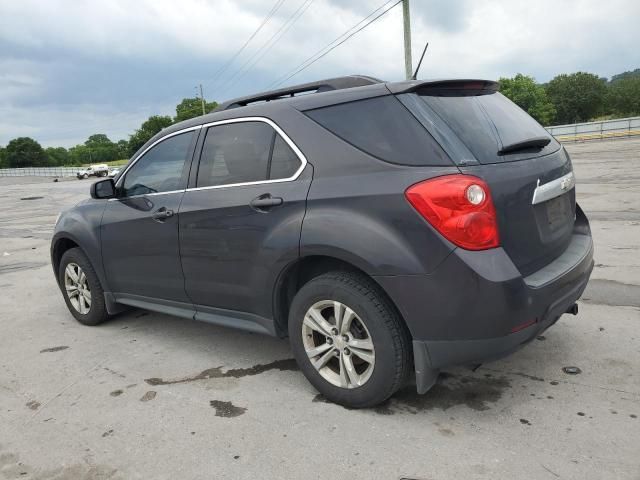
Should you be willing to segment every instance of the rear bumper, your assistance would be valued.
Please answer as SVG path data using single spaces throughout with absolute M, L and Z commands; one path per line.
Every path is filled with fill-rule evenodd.
M 431 275 L 375 277 L 398 307 L 412 334 L 418 391 L 426 391 L 436 379 L 438 369 L 450 366 L 481 363 L 508 355 L 528 342 L 550 326 L 578 300 L 586 287 L 593 268 L 593 245 L 586 217 L 577 222 L 573 238 L 565 253 L 545 268 L 527 277 L 522 277 L 507 255 L 501 248 L 478 252 L 456 249 Z
M 427 361 L 427 367 L 435 369 L 457 364 L 476 364 L 504 357 L 520 348 L 540 334 L 556 322 L 581 296 L 588 282 L 588 274 L 576 286 L 549 306 L 544 316 L 532 325 L 504 336 L 491 338 L 463 340 L 423 341 L 417 340 L 413 342 L 414 350 L 425 350 L 421 353 Z

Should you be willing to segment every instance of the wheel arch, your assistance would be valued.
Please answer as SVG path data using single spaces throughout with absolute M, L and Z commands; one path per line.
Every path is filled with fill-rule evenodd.
M 102 266 L 102 260 L 99 249 L 99 244 L 95 247 L 91 248 L 93 239 L 92 237 L 86 238 L 84 242 L 74 234 L 65 230 L 55 234 L 52 240 L 50 252 L 52 267 L 56 280 L 58 280 L 60 263 L 65 252 L 73 248 L 79 248 L 88 259 L 97 275 L 105 292 L 109 291 L 107 287 L 107 283 Z M 80 231 L 82 237 L 86 235 L 83 231 Z
M 57 282 L 58 281 L 60 264 L 63 255 L 67 251 L 73 248 L 78 248 L 82 249 L 77 241 L 68 236 L 60 236 L 54 239 L 52 243 L 51 252 L 51 259 L 52 265 Z
M 296 293 L 307 283 L 314 278 L 330 271 L 348 271 L 360 274 L 373 281 L 385 296 L 389 303 L 395 310 L 410 335 L 410 331 L 400 311 L 393 301 L 376 279 L 354 263 L 338 257 L 327 255 L 311 255 L 305 257 L 301 257 L 287 266 L 280 274 L 274 287 L 273 296 L 273 312 L 275 331 L 279 337 L 286 337 L 288 329 L 288 316 L 291 303 Z

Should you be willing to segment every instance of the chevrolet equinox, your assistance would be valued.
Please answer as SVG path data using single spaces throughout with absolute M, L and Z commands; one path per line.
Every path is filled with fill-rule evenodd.
M 288 338 L 298 365 L 312 385 L 331 401 L 356 408 L 375 405 L 388 398 L 414 375 L 419 394 L 434 385 L 440 370 L 455 365 L 474 365 L 510 354 L 552 325 L 565 313 L 577 314 L 577 304 L 593 268 L 593 245 L 588 221 L 575 199 L 575 177 L 567 151 L 531 117 L 498 92 L 497 83 L 483 80 L 412 81 L 387 83 L 366 76 L 351 76 L 310 83 L 232 100 L 221 105 L 215 112 L 170 126 L 148 141 L 114 179 L 99 180 L 91 186 L 91 197 L 59 215 L 51 245 L 52 266 L 70 313 L 83 325 L 97 325 L 128 306 Z

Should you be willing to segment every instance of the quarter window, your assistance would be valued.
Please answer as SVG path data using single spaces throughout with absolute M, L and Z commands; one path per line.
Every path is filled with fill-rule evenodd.
M 186 179 L 184 173 L 185 163 L 189 154 L 194 132 L 192 131 L 167 138 L 146 152 L 127 172 L 122 185 L 122 192 L 123 196 L 129 196 L 163 192 L 178 190 L 186 188 Z
M 281 136 L 276 134 L 272 155 L 270 170 L 270 179 L 280 179 L 292 177 L 299 168 L 301 163 L 298 157 L 292 149 Z
M 393 96 L 389 95 L 320 108 L 303 112 L 309 117 L 331 132 L 357 148 L 379 159 L 392 163 L 406 165 L 451 165 L 451 162 L 438 144 L 412 114 Z
M 202 150 L 197 179 L 197 187 L 219 186 L 286 178 L 290 177 L 296 172 L 300 165 L 300 161 L 296 155 L 286 143 L 268 123 L 255 121 L 248 121 L 214 126 L 208 129 Z

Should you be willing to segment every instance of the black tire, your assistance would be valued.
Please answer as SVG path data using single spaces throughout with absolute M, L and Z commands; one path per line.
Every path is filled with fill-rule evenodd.
M 80 248 L 73 248 L 66 251 L 61 258 L 58 275 L 58 279 L 65 301 L 70 312 L 78 322 L 84 325 L 93 326 L 100 324 L 110 317 L 106 309 L 104 297 L 104 292 L 97 275 L 88 258 Z M 65 287 L 65 270 L 70 263 L 78 265 L 82 270 L 86 276 L 86 281 L 89 287 L 89 291 L 91 299 L 91 304 L 88 312 L 83 314 L 78 311 L 71 302 L 69 295 Z
M 294 298 L 290 309 L 288 325 L 289 336 L 294 356 L 303 373 L 313 386 L 328 400 L 352 408 L 363 408 L 375 406 L 385 401 L 403 385 L 411 371 L 412 355 L 410 336 L 401 318 L 380 287 L 369 278 L 358 273 L 337 271 L 324 274 L 313 279 L 307 283 L 299 290 Z M 313 365 L 306 352 L 303 337 L 303 320 L 309 308 L 324 300 L 337 301 L 351 308 L 364 324 L 369 334 L 375 350 L 375 361 L 372 372 L 367 380 L 362 385 L 351 388 L 336 386 L 323 377 Z

